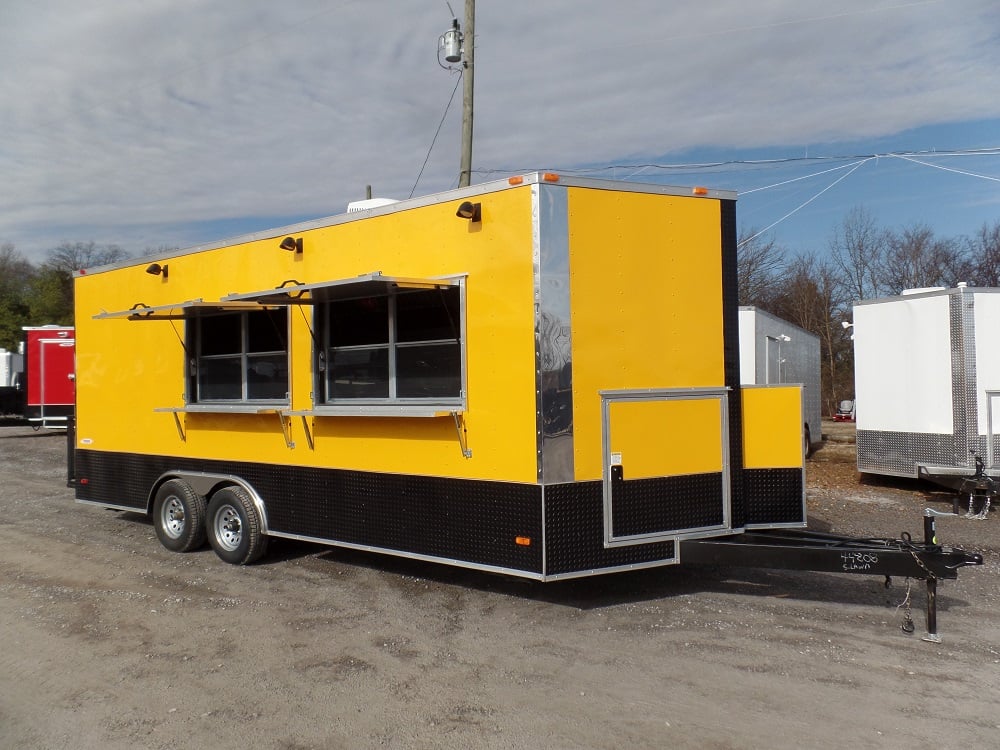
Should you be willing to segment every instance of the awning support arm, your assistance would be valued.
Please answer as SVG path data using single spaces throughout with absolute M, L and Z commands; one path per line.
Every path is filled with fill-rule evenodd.
M 173 411 L 172 413 L 175 424 L 179 437 L 182 442 L 186 442 L 186 436 L 178 411 Z
M 302 421 L 303 429 L 310 450 L 315 450 L 315 445 L 314 440 L 309 427 L 308 421 L 308 417 L 304 414 L 300 416 Z
M 460 419 L 459 412 L 455 411 L 450 411 L 453 417 L 457 432 L 461 450 L 464 457 L 469 460 L 472 456 L 472 452 L 468 445 L 468 440 L 467 431 L 464 425 L 464 418 Z
M 291 435 L 291 424 L 290 420 L 286 420 L 286 415 L 279 410 L 275 412 L 278 416 L 286 446 L 290 449 L 294 449 L 295 445 Z

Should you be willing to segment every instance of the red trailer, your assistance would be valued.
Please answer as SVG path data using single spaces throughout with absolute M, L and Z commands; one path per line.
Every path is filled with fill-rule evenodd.
M 64 429 L 75 408 L 75 328 L 67 326 L 48 325 L 39 327 L 25 327 L 25 417 L 34 425 L 51 429 Z

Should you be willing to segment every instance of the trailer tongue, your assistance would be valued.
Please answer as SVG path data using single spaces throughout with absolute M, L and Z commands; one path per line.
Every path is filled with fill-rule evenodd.
M 927 509 L 924 515 L 924 542 L 916 542 L 904 531 L 898 539 L 878 538 L 856 538 L 801 529 L 777 529 L 753 531 L 731 536 L 680 541 L 679 558 L 687 564 L 724 565 L 777 569 L 874 575 L 885 575 L 887 586 L 892 575 L 925 580 L 927 588 L 926 616 L 927 632 L 924 639 L 933 642 L 941 642 L 937 630 L 936 596 L 938 579 L 956 579 L 959 567 L 983 565 L 983 555 L 937 544 L 934 511 Z M 908 612 L 902 628 L 907 632 L 912 632 L 913 627 Z

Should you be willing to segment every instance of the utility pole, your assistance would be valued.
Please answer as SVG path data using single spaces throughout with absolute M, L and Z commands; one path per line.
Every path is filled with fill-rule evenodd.
M 473 125 L 474 63 L 475 7 L 475 0 L 465 0 L 465 24 L 463 49 L 464 55 L 463 64 L 464 72 L 461 160 L 460 164 L 459 187 L 465 187 L 469 185 L 471 180 Z
M 464 87 L 463 92 L 462 137 L 459 179 L 459 187 L 467 187 L 471 182 L 472 157 L 474 70 L 475 0 L 465 0 L 465 27 L 464 34 L 456 16 L 452 21 L 452 27 L 439 38 L 438 64 L 445 69 L 453 72 L 456 68 L 441 63 L 442 53 L 445 61 L 450 64 L 461 63 Z

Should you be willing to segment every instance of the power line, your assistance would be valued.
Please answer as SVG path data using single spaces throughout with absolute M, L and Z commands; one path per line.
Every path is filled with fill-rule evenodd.
M 776 221 L 739 243 L 740 247 L 741 246 L 755 239 L 776 226 L 797 212 L 842 181 L 851 175 L 858 169 L 866 163 L 876 157 L 871 157 L 857 163 L 847 174 L 842 175 L 837 179 L 791 211 L 787 213 Z
M 903 158 L 907 157 L 1000 156 L 1000 147 L 984 147 L 971 149 L 898 151 L 882 153 L 872 153 L 844 155 L 783 157 L 779 158 L 750 160 L 743 159 L 669 164 L 662 163 L 614 164 L 594 167 L 562 168 L 549 165 L 544 167 L 508 168 L 497 167 L 473 170 L 478 174 L 488 175 L 501 174 L 514 174 L 537 171 L 552 170 L 567 174 L 591 174 L 619 170 L 638 170 L 635 174 L 647 170 L 674 171 L 701 171 L 720 168 L 745 166 L 754 167 L 762 166 L 767 167 L 798 163 L 843 161 L 852 163 L 861 160 L 895 157 Z
M 791 183 L 813 178 L 827 173 L 850 168 L 853 164 L 849 164 L 840 166 L 798 177 L 793 178 L 769 185 L 742 191 L 740 191 L 739 195 L 745 195 L 786 185 Z
M 938 157 L 987 156 L 1000 156 L 1000 146 L 968 149 L 904 151 L 855 155 L 789 157 L 755 160 L 730 160 L 710 162 L 670 164 L 651 163 L 645 164 L 621 164 L 571 169 L 547 168 L 566 174 L 589 174 L 628 169 L 631 173 L 621 181 L 627 181 L 648 170 L 671 171 L 705 171 L 736 167 L 767 168 L 806 163 L 828 163 L 832 161 L 845 161 L 849 163 L 772 184 L 738 192 L 742 196 L 752 193 L 764 191 L 846 169 L 850 170 L 763 229 L 742 241 L 742 245 L 762 235 L 787 219 L 850 176 L 862 166 L 871 161 L 890 157 L 902 159 L 919 165 L 1000 183 L 1000 178 L 931 163 L 921 159 Z M 478 174 L 513 174 L 543 170 L 537 169 L 505 170 L 500 169 L 475 169 Z
M 1000 182 L 1000 178 L 989 176 L 967 171 L 947 167 L 926 162 L 901 154 L 894 154 L 895 157 L 914 163 L 933 168 L 955 173 L 979 178 L 991 181 Z
M 412 198 L 424 170 L 427 164 L 438 136 L 447 116 L 448 112 L 453 101 L 459 85 L 464 75 L 460 72 L 454 88 L 446 106 L 423 163 L 408 197 Z

